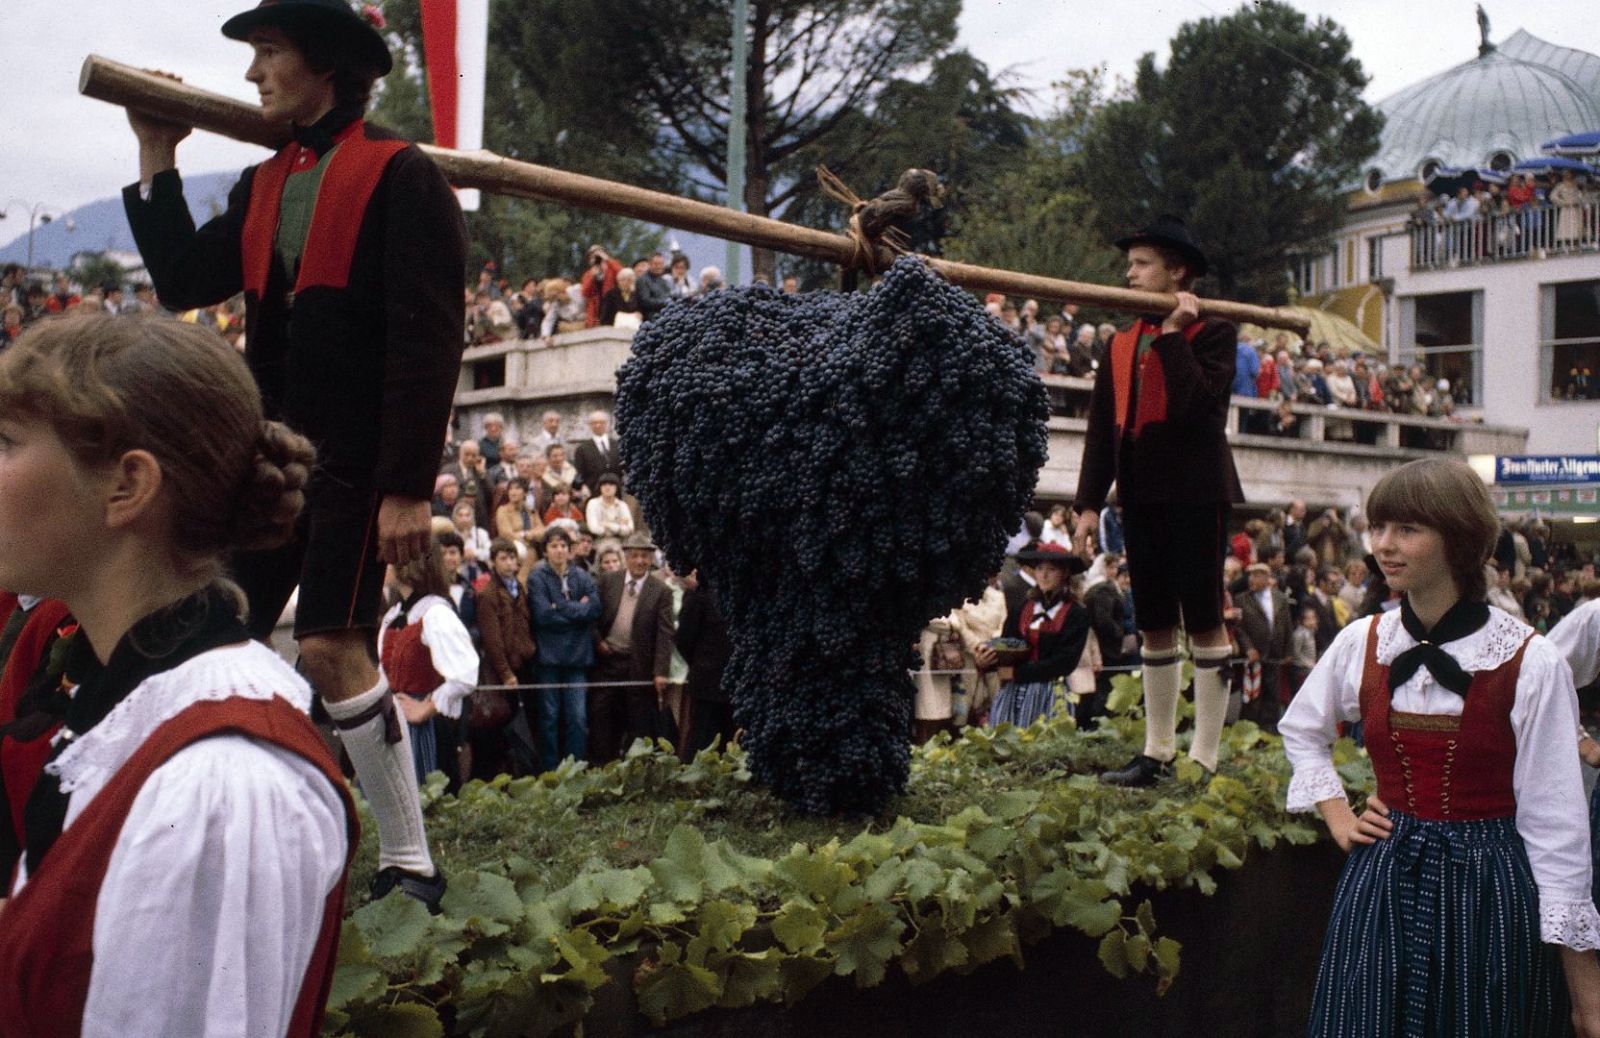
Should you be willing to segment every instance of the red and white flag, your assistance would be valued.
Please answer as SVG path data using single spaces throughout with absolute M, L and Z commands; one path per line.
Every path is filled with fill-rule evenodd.
M 436 145 L 468 151 L 482 148 L 489 0 L 423 0 L 421 9 L 424 51 Z M 458 200 L 464 210 L 475 211 L 479 208 L 479 190 L 457 189 Z

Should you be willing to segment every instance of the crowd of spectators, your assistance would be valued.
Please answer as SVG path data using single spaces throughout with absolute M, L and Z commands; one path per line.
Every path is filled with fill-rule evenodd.
M 1396 605 L 1374 563 L 1367 519 L 1359 512 L 1329 508 L 1313 515 L 1303 500 L 1236 524 L 1224 562 L 1224 618 L 1233 649 L 1232 681 L 1237 707 L 1230 717 L 1244 717 L 1273 732 L 1283 710 L 1342 627 L 1359 618 Z M 1043 544 L 1070 550 L 1072 521 L 1066 505 L 1056 505 L 1046 514 L 1032 513 L 1010 548 L 1009 563 L 984 594 L 927 626 L 918 647 L 922 670 L 918 675 L 917 738 L 926 739 L 940 729 L 990 723 L 997 687 L 992 659 L 980 648 L 987 639 L 1019 636 L 1024 607 L 1037 585 L 1035 560 Z M 1086 609 L 1090 632 L 1078 661 L 1061 683 L 1056 711 L 1074 714 L 1081 728 L 1093 728 L 1103 711 L 1113 675 L 1139 666 L 1140 639 L 1121 533 L 1120 506 L 1113 502 L 1103 510 L 1098 527 L 1098 555 L 1086 571 L 1067 577 L 1067 602 Z M 1506 522 L 1487 576 L 1491 603 L 1545 634 L 1585 599 L 1600 597 L 1594 559 L 1580 557 L 1571 544 L 1552 544 L 1548 524 L 1532 518 Z
M 1381 426 L 1353 415 L 1344 418 L 1340 412 L 1364 411 L 1458 420 L 1457 405 L 1472 405 L 1471 388 L 1465 379 L 1453 385 L 1450 379 L 1434 375 L 1423 363 L 1393 364 L 1347 347 L 1312 342 L 1295 350 L 1287 333 L 1277 332 L 1271 342 L 1241 333 L 1237 350 L 1233 395 L 1277 403 L 1275 410 L 1248 409 L 1241 412 L 1240 432 L 1291 438 L 1302 437 L 1304 414 L 1292 405 L 1329 408 L 1325 436 L 1330 440 L 1371 444 L 1376 442 Z M 1401 430 L 1403 446 L 1448 447 L 1448 443 L 1433 430 L 1407 428 Z
M 0 350 L 10 345 L 29 325 L 42 318 L 56 314 L 86 310 L 117 315 L 164 311 L 152 286 L 146 283 L 125 284 L 114 280 L 87 287 L 69 272 L 56 272 L 47 282 L 30 278 L 19 264 L 8 264 L 0 272 Z M 240 296 L 220 304 L 174 315 L 177 319 L 213 328 L 242 352 L 244 340 L 244 299 Z
M 1409 218 L 1412 235 L 1412 263 L 1416 266 L 1452 265 L 1489 259 L 1521 256 L 1546 251 L 1600 247 L 1595 215 L 1600 206 L 1600 183 L 1592 178 L 1581 179 L 1570 169 L 1559 172 L 1546 187 L 1531 173 L 1512 173 L 1504 186 L 1482 180 L 1457 186 L 1452 193 L 1421 192 Z
M 1240 432 L 1299 439 L 1306 435 L 1303 406 L 1323 407 L 1335 411 L 1367 411 L 1459 420 L 1457 406 L 1473 404 L 1470 385 L 1434 374 L 1423 363 L 1393 364 L 1350 347 L 1318 342 L 1303 343 L 1283 331 L 1269 340 L 1240 333 L 1232 395 L 1278 404 L 1275 409 L 1251 408 L 1241 411 Z M 994 316 L 1024 338 L 1032 350 L 1039 373 L 1092 379 L 1107 355 L 1116 325 L 1079 319 L 1079 307 L 1072 303 L 1042 317 L 1040 303 L 1029 298 L 1019 305 L 996 293 L 986 298 L 986 306 Z M 1380 424 L 1329 415 L 1325 436 L 1331 440 L 1374 444 L 1380 433 Z M 1404 428 L 1401 434 L 1404 447 L 1448 448 L 1448 438 L 1435 430 Z M 1053 410 L 1081 417 L 1087 406 L 1087 398 L 1052 385 Z
M 698 590 L 694 574 L 674 574 L 644 532 L 637 499 L 625 492 L 625 476 L 609 414 L 599 410 L 587 415 L 581 436 L 566 428 L 561 413 L 548 410 L 532 436 L 519 436 L 498 412 L 485 415 L 481 435 L 446 442 L 433 503 L 435 538 L 447 573 L 450 597 L 480 656 L 479 686 L 515 686 L 510 690 L 474 692 L 485 707 L 466 713 L 465 729 L 452 731 L 448 719 L 432 718 L 437 745 L 456 748 L 453 768 L 448 750 L 437 758 L 453 782 L 503 773 L 535 774 L 557 767 L 565 758 L 601 763 L 617 758 L 636 737 L 666 738 L 686 756 L 734 733 L 719 679 L 728 644 L 714 602 Z
M 491 261 L 479 272 L 477 283 L 466 290 L 466 339 L 468 346 L 520 339 L 549 346 L 554 335 L 597 327 L 637 328 L 674 300 L 708 293 L 727 286 L 719 267 L 707 265 L 693 275 L 690 258 L 680 252 L 656 252 L 625 265 L 597 243 L 587 250 L 581 271 L 571 276 L 526 277 L 518 285 L 500 275 L 496 264 Z M 782 279 L 782 291 L 798 292 L 798 280 L 791 276 Z

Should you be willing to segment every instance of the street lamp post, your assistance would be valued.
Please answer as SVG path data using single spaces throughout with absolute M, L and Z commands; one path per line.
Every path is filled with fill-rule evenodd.
M 34 251 L 34 231 L 38 225 L 50 223 L 56 215 L 44 211 L 48 209 L 55 209 L 61 215 L 66 216 L 65 209 L 42 202 L 31 204 L 19 198 L 12 198 L 5 203 L 7 207 L 15 204 L 20 205 L 27 209 L 29 216 L 27 257 L 27 266 L 30 271 L 33 265 Z M 75 223 L 69 215 L 66 219 L 67 230 L 75 230 Z M 5 208 L 0 208 L 0 219 L 5 219 L 8 214 Z

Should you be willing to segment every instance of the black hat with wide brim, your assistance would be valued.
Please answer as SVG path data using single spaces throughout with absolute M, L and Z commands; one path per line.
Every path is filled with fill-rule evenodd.
M 266 26 L 302 28 L 310 32 L 330 34 L 352 56 L 373 68 L 380 76 L 388 73 L 393 67 L 392 56 L 377 26 L 354 10 L 343 0 L 262 0 L 255 8 L 232 17 L 223 24 L 222 33 L 230 38 L 247 42 L 251 30 Z
M 1019 563 L 1027 565 L 1054 564 L 1062 567 L 1070 577 L 1084 572 L 1088 569 L 1088 562 L 1080 556 L 1055 543 L 1045 543 L 1017 552 L 1014 557 Z
M 1175 216 L 1166 215 L 1158 217 L 1152 224 L 1114 242 L 1117 247 L 1125 252 L 1135 245 L 1157 245 L 1173 250 L 1183 257 L 1190 267 L 1190 275 L 1195 278 L 1204 276 L 1208 270 L 1208 261 L 1194 240 L 1183 220 Z

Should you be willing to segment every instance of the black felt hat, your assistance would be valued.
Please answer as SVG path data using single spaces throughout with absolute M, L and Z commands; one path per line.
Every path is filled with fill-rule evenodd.
M 222 33 L 229 38 L 245 41 L 252 30 L 263 26 L 294 27 L 331 35 L 351 55 L 370 65 L 382 76 L 392 69 L 392 56 L 379 30 L 384 24 L 382 16 L 374 5 L 365 5 L 360 14 L 343 0 L 261 0 L 255 8 L 232 17 L 223 24 Z
M 1014 557 L 1018 562 L 1027 565 L 1052 564 L 1060 566 L 1070 576 L 1085 572 L 1088 568 L 1088 562 L 1080 556 L 1068 551 L 1064 546 L 1054 543 L 1044 543 L 1017 552 Z
M 1164 215 L 1158 217 L 1153 223 L 1115 242 L 1116 247 L 1125 251 L 1136 245 L 1157 245 L 1173 250 L 1183 257 L 1190 267 L 1190 275 L 1195 278 L 1204 276 L 1208 269 L 1207 259 L 1193 239 L 1184 221 L 1176 216 Z

